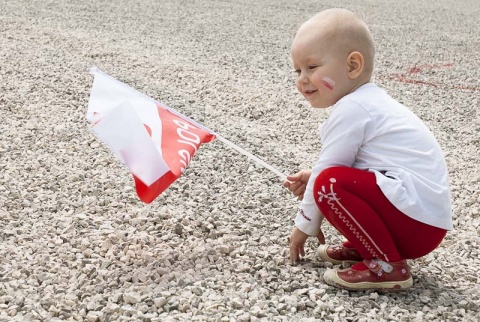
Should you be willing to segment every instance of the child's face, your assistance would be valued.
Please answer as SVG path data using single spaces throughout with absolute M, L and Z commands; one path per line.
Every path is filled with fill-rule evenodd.
M 303 33 L 297 34 L 292 45 L 291 55 L 295 71 L 297 74 L 296 87 L 310 103 L 313 107 L 322 108 L 326 108 L 333 105 L 340 99 L 348 93 L 350 84 L 348 74 L 348 70 L 347 57 L 344 57 L 330 48 L 328 48 L 328 44 L 323 41 L 321 35 L 312 36 L 312 33 Z

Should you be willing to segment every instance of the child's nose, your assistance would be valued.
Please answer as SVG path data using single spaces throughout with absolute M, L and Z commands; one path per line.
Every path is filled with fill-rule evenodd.
M 301 74 L 300 75 L 298 81 L 303 84 L 308 84 L 309 82 L 309 80 L 307 76 L 303 73 Z

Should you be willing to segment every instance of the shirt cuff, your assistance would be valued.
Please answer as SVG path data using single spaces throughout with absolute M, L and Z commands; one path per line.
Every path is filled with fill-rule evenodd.
M 323 221 L 323 216 L 320 215 L 319 217 L 315 218 L 306 215 L 302 209 L 299 209 L 296 216 L 295 221 L 295 226 L 301 231 L 306 234 L 310 236 L 315 236 L 319 235 L 321 222 Z

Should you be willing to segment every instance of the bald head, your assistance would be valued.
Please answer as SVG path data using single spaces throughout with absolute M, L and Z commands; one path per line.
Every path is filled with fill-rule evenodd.
M 333 50 L 339 55 L 347 57 L 351 52 L 358 51 L 363 55 L 365 61 L 364 74 L 370 78 L 373 71 L 374 58 L 375 52 L 374 43 L 370 32 L 366 24 L 356 15 L 349 10 L 334 8 L 321 11 L 303 24 L 298 31 L 296 38 L 300 36 L 305 38 L 306 36 L 311 41 L 320 41 Z

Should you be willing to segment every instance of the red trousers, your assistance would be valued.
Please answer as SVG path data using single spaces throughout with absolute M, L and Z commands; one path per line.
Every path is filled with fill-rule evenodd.
M 364 259 L 378 258 L 385 261 L 393 262 L 405 259 L 413 259 L 426 255 L 437 247 L 446 235 L 446 230 L 420 222 L 405 215 L 389 202 L 376 183 L 375 174 L 371 172 L 347 167 L 333 167 L 322 171 L 316 179 L 314 189 L 316 203 L 323 215 L 350 243 Z

